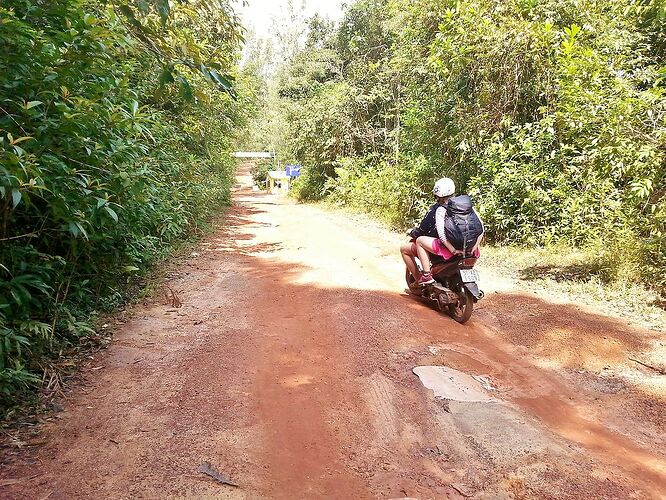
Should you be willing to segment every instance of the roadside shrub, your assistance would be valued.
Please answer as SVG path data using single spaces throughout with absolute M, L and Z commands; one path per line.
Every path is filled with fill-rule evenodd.
M 273 161 L 260 160 L 253 164 L 251 171 L 252 178 L 254 183 L 258 186 L 263 189 L 267 189 L 267 184 L 266 180 L 268 175 L 268 172 L 272 170 L 276 170 L 276 168 Z
M 368 212 L 397 228 L 403 228 L 418 221 L 432 201 L 432 178 L 437 175 L 437 170 L 430 165 L 424 157 L 420 156 L 412 158 L 404 156 L 397 164 L 376 157 L 356 158 L 341 158 L 335 170 L 336 177 L 328 180 L 329 197 L 332 201 Z
M 469 191 L 478 205 L 491 241 L 526 246 L 566 245 L 595 251 L 601 266 L 592 266 L 603 279 L 642 282 L 666 294 L 666 82 L 662 1 L 605 0 L 527 1 L 359 0 L 348 9 L 335 37 L 341 71 L 325 75 L 314 82 L 298 81 L 310 92 L 290 99 L 291 142 L 287 150 L 307 167 L 299 198 L 331 197 L 334 201 L 367 210 L 396 225 L 408 224 L 430 203 L 429 185 L 442 174 L 454 178 L 460 191 Z M 297 60 L 306 61 L 313 48 L 305 47 Z M 344 144 L 342 148 L 329 148 L 328 144 Z
M 155 68 L 155 60 L 137 44 L 114 13 L 101 3 L 72 0 L 36 1 L 8 0 L 0 7 L 0 141 L 0 398 L 0 407 L 5 407 L 40 380 L 45 363 L 93 332 L 89 319 L 98 311 L 107 310 L 124 300 L 133 277 L 145 273 L 151 264 L 161 258 L 229 200 L 229 190 L 235 164 L 228 153 L 233 130 L 244 122 L 242 108 L 247 98 L 240 89 L 238 99 L 206 89 L 202 76 L 192 73 L 189 80 L 199 88 L 196 102 L 171 87 L 156 87 L 161 68 Z

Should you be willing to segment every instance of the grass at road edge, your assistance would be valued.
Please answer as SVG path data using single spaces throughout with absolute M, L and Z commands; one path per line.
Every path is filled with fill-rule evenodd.
M 666 331 L 666 312 L 662 307 L 664 298 L 640 285 L 624 281 L 605 282 L 595 272 L 596 261 L 593 255 L 583 250 L 578 250 L 563 246 L 531 249 L 507 246 L 487 246 L 483 250 L 481 266 L 515 282 L 521 287 L 538 293 L 542 292 L 558 298 L 593 307 L 609 315 L 619 317 L 631 323 L 655 330 Z

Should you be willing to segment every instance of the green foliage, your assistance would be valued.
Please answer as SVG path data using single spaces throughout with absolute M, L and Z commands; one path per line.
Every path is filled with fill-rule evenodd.
M 103 2 L 6 0 L 0 8 L 0 168 L 0 388 L 5 403 L 41 379 L 42 364 L 68 346 L 75 346 L 81 337 L 94 333 L 87 320 L 94 311 L 112 307 L 123 300 L 132 278 L 146 272 L 152 264 L 220 207 L 228 204 L 233 162 L 228 152 L 234 131 L 243 125 L 253 100 L 245 74 L 237 74 L 236 99 L 207 84 L 203 71 L 180 70 L 181 86 L 157 83 L 163 70 L 152 54 Z M 183 36 L 183 48 L 194 41 L 199 31 L 209 33 L 209 25 L 192 25 L 188 32 L 170 31 L 170 41 Z M 234 31 L 235 26 L 223 23 L 229 14 L 220 10 L 221 19 L 206 11 L 207 23 Z M 221 48 L 229 51 L 238 36 L 229 33 Z M 233 72 L 233 55 L 227 55 L 224 72 Z M 169 3 L 157 1 L 150 4 L 157 8 Z M 191 96 L 182 91 L 184 81 Z
M 402 228 L 419 220 L 432 202 L 430 180 L 435 175 L 431 166 L 423 156 L 416 157 L 401 157 L 399 163 L 392 162 L 370 157 L 362 158 L 341 158 L 335 170 L 336 178 L 328 178 L 327 185 L 330 199 L 340 204 L 354 207 L 372 214 L 394 227 Z
M 225 72 L 232 64 L 238 44 L 242 41 L 240 22 L 227 0 L 112 0 L 111 5 L 126 20 L 125 27 L 135 41 L 142 45 L 146 53 L 152 55 L 163 68 L 159 78 L 161 83 L 179 82 L 184 96 L 190 101 L 194 98 L 188 78 L 189 71 L 195 72 L 222 91 L 228 92 L 232 96 L 236 95 L 232 85 L 234 78 L 231 74 Z
M 429 185 L 441 175 L 453 177 L 462 191 L 470 191 L 481 211 L 491 240 L 528 246 L 563 244 L 595 251 L 601 264 L 595 272 L 609 280 L 641 281 L 666 291 L 666 62 L 664 58 L 664 0 L 585 0 L 545 1 L 361 0 L 351 5 L 337 30 L 328 37 L 335 42 L 303 47 L 286 70 L 280 87 L 289 112 L 290 138 L 283 153 L 302 163 L 305 174 L 294 193 L 303 200 L 323 196 L 376 213 L 393 224 L 410 223 L 429 201 Z M 342 69 L 336 72 L 321 71 L 324 54 Z
M 267 182 L 268 172 L 272 170 L 277 170 L 277 166 L 275 165 L 273 161 L 260 160 L 255 162 L 254 163 L 251 170 L 251 174 L 255 185 L 259 186 L 263 189 L 267 189 Z

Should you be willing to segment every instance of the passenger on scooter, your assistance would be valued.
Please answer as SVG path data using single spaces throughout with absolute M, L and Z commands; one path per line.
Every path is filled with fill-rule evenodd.
M 455 193 L 455 184 L 453 180 L 445 177 L 438 180 L 434 185 L 433 193 L 437 198 L 437 207 L 435 213 L 435 225 L 437 232 L 437 236 L 425 235 L 419 236 L 416 240 L 416 252 L 421 262 L 423 272 L 417 279 L 418 285 L 426 285 L 434 282 L 431 272 L 431 264 L 428 252 L 438 255 L 447 260 L 463 254 L 462 250 L 455 248 L 452 243 L 448 241 L 445 228 L 447 216 L 447 204 Z M 483 225 L 477 213 L 471 209 L 481 225 L 481 233 L 476 239 L 470 251 L 465 252 L 479 258 L 479 246 L 483 236 Z
M 434 238 L 438 237 L 436 225 L 436 211 L 441 205 L 436 201 L 429 209 L 418 226 L 410 230 L 408 233 L 412 241 L 402 244 L 400 248 L 401 254 L 404 261 L 411 274 L 418 280 L 420 276 L 420 272 L 418 267 L 415 262 L 415 258 L 417 255 L 417 246 L 415 242 L 418 237 L 423 236 L 429 236 Z

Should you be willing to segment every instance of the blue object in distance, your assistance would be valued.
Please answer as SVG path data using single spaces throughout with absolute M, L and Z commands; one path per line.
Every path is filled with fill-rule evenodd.
M 296 177 L 300 176 L 300 172 L 301 166 L 300 164 L 292 164 L 290 165 L 286 165 L 285 170 L 286 175 L 290 176 L 291 177 Z

